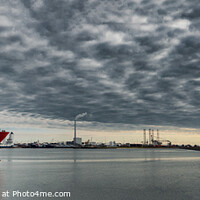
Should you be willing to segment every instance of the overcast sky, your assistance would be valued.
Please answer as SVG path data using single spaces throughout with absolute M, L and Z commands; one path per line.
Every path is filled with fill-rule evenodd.
M 55 0 L 27 0 L 17 1 L 1 0 L 0 5 L 0 110 L 1 124 L 5 122 L 6 126 L 17 128 L 34 124 L 38 127 L 50 126 L 63 128 L 67 122 L 69 127 L 77 114 L 87 112 L 87 116 L 83 118 L 85 130 L 90 127 L 95 126 L 99 130 L 103 128 L 118 129 L 125 126 L 128 131 L 133 127 L 168 126 L 179 128 L 191 128 L 199 131 L 200 125 L 200 7 L 199 0 L 108 0 Z

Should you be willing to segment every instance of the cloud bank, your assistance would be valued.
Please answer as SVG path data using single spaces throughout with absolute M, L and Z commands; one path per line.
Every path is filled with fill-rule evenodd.
M 0 14 L 0 109 L 1 113 L 5 111 L 16 113 L 22 113 L 40 119 L 63 120 L 72 121 L 77 114 L 86 112 L 89 114 L 83 120 L 98 123 L 111 123 L 139 125 L 151 125 L 200 128 L 200 23 L 200 7 L 197 0 L 191 1 L 186 0 L 174 1 L 168 0 L 164 1 L 148 0 L 117 0 L 104 1 L 92 0 L 60 0 L 56 1 L 42 0 L 18 0 L 14 1 L 1 1 Z

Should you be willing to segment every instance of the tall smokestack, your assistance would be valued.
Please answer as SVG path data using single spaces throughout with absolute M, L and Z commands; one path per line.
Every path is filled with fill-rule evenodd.
M 146 145 L 146 129 L 144 129 L 144 145 Z
M 151 129 L 149 129 L 149 146 L 151 143 Z
M 76 145 L 76 121 L 81 118 L 87 115 L 87 112 L 81 114 L 79 114 L 75 117 L 74 122 L 74 145 Z
M 154 140 L 154 130 L 152 130 L 152 140 Z
M 157 128 L 157 141 L 159 141 L 159 130 Z
M 76 120 L 74 120 L 74 145 L 76 145 Z

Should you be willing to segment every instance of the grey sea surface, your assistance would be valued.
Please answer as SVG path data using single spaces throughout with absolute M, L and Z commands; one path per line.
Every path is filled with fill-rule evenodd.
M 28 191 L 33 192 L 37 191 L 42 192 L 71 192 L 71 198 L 47 198 L 50 199 L 97 200 L 141 200 L 145 199 L 150 200 L 164 199 L 184 200 L 193 199 L 199 200 L 200 196 L 200 152 L 178 149 L 0 149 L 0 195 L 6 191 L 12 192 L 18 190 L 22 192 Z M 0 197 L 0 199 L 47 199 L 45 198 L 18 198 L 11 195 L 7 198 Z

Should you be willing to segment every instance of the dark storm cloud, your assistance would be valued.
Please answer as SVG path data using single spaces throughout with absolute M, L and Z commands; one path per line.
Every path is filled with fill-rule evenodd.
M 100 1 L 94 0 L 82 1 L 78 0 L 60 1 L 31 0 L 33 1 L 1 1 L 0 28 L 0 68 L 1 100 L 0 104 L 1 110 L 7 110 L 61 120 L 73 120 L 76 115 L 83 112 L 90 113 L 84 120 L 110 123 L 183 126 L 192 127 L 199 127 L 200 72 L 199 63 L 200 59 L 199 28 L 200 19 L 198 15 L 198 8 L 195 1 L 142 1 L 138 0 L 132 1 L 124 0 L 114 1 Z

